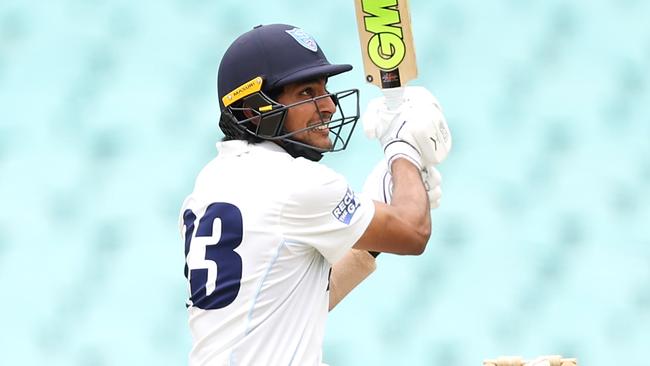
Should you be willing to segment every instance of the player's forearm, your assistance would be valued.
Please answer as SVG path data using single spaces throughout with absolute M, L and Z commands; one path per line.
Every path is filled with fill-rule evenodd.
M 329 310 L 331 310 L 359 284 L 375 270 L 376 266 L 375 258 L 370 255 L 366 250 L 350 249 L 343 258 L 333 265 L 330 277 L 330 281 Z
M 425 245 L 429 238 L 431 233 L 431 223 L 429 201 L 420 173 L 416 167 L 408 161 L 404 159 L 398 159 L 391 165 L 393 181 L 393 193 L 391 205 L 399 210 L 399 218 L 411 226 L 418 238 L 418 244 Z

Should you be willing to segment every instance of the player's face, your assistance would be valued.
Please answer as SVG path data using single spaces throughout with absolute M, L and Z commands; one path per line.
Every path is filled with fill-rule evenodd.
M 287 132 L 292 132 L 324 122 L 330 121 L 332 116 L 336 110 L 336 106 L 331 97 L 325 97 L 312 102 L 303 103 L 289 109 L 285 120 L 284 127 Z M 326 78 L 322 78 L 317 80 L 290 84 L 284 87 L 284 91 L 278 98 L 278 102 L 282 104 L 287 105 L 307 100 L 328 94 L 326 87 Z M 294 139 L 312 146 L 324 149 L 330 149 L 333 143 L 329 137 L 329 129 L 325 126 L 298 133 L 293 136 Z

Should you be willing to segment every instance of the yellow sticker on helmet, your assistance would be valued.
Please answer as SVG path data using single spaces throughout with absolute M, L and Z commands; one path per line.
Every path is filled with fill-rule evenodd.
M 225 107 L 226 107 L 246 96 L 260 91 L 262 87 L 263 81 L 262 77 L 257 77 L 240 86 L 223 97 L 222 101 Z

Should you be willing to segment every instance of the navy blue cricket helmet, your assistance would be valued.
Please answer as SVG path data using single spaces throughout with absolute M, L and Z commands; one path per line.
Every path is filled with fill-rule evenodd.
M 243 139 L 251 141 L 269 140 L 279 142 L 291 155 L 304 157 L 314 160 L 319 160 L 324 152 L 344 150 L 359 117 L 358 90 L 352 89 L 317 97 L 300 103 L 315 103 L 318 98 L 331 97 L 337 106 L 337 117 L 309 127 L 309 129 L 327 125 L 333 141 L 332 147 L 326 150 L 309 145 L 294 139 L 294 135 L 305 130 L 288 132 L 283 128 L 287 110 L 293 106 L 286 106 L 279 103 L 274 99 L 281 93 L 283 87 L 288 84 L 336 75 L 351 70 L 353 66 L 346 64 L 331 64 L 312 36 L 299 28 L 284 24 L 259 25 L 237 38 L 226 51 L 219 66 L 217 78 L 217 88 L 221 112 L 220 127 L 225 135 L 224 140 Z M 353 115 L 345 116 L 340 100 L 347 97 L 351 97 L 356 100 L 356 110 Z

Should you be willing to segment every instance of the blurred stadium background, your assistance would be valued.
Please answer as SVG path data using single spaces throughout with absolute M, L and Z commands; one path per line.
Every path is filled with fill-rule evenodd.
M 442 207 L 434 212 L 434 232 L 426 253 L 420 257 L 379 256 L 379 270 L 330 315 L 324 355 L 330 365 L 480 365 L 483 359 L 511 353 L 529 358 L 547 353 L 578 357 L 583 366 L 647 366 L 650 324 L 650 3 L 641 0 L 453 1 L 410 0 L 421 76 L 414 84 L 430 87 L 444 105 L 455 143 L 451 157 L 440 168 L 444 177 Z M 355 71 L 330 80 L 331 90 L 359 86 L 363 104 L 380 92 L 364 83 L 352 1 L 137 1 L 65 0 L 48 2 L 5 0 L 0 2 L 0 177 L 0 365 L 185 365 L 190 343 L 184 304 L 183 247 L 177 231 L 177 212 L 199 169 L 215 154 L 214 144 L 218 139 L 215 71 L 222 53 L 233 38 L 257 24 L 281 22 L 303 27 L 317 39 L 331 61 L 352 63 Z M 357 189 L 381 154 L 358 130 L 350 149 L 323 161 L 348 177 Z

